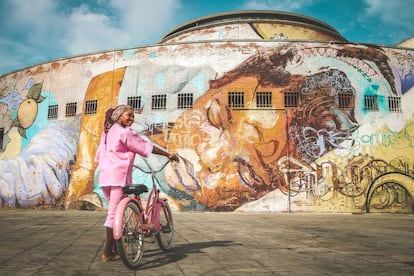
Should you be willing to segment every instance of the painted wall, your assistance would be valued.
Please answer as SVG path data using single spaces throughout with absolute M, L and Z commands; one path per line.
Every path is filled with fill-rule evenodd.
M 0 157 L 0 197 L 2 206 L 59 206 L 82 208 L 86 205 L 105 206 L 96 178 L 100 171 L 93 159 L 103 127 L 104 111 L 111 106 L 127 102 L 128 97 L 141 96 L 141 108 L 132 127 L 157 145 L 181 156 L 181 162 L 167 167 L 158 177 L 160 188 L 177 210 L 304 211 L 341 212 L 412 212 L 414 189 L 414 119 L 413 114 L 414 50 L 337 43 L 268 41 L 218 41 L 162 45 L 109 52 L 70 58 L 36 66 L 1 77 L 0 113 L 3 132 L 2 151 Z M 148 159 L 136 158 L 136 166 L 145 170 L 156 170 L 165 160 L 152 156 Z M 176 108 L 180 93 L 193 94 L 192 109 Z M 242 92 L 244 104 L 235 108 L 228 105 L 230 92 Z M 152 109 L 152 95 L 166 95 L 166 109 Z M 72 102 L 78 103 L 77 116 L 65 117 L 65 105 Z M 298 97 L 293 107 L 285 108 L 285 94 L 296 91 Z M 150 185 L 147 175 L 136 168 L 133 181 Z M 96 114 L 85 115 L 85 102 L 97 99 Z M 47 119 L 48 107 L 55 104 L 59 107 L 57 119 Z M 267 91 L 271 101 L 258 106 L 257 97 Z M 373 110 L 367 110 L 366 104 L 372 104 Z

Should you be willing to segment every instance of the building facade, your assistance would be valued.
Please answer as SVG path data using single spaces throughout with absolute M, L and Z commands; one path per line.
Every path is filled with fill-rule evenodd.
M 414 180 L 414 109 L 411 104 L 414 99 L 414 49 L 400 46 L 383 46 L 348 42 L 332 27 L 315 19 L 296 14 L 273 11 L 240 11 L 203 17 L 180 26 L 168 33 L 156 45 L 102 52 L 57 60 L 23 69 L 0 77 L 0 139 L 0 202 L 3 207 L 29 207 L 36 206 L 78 208 L 106 207 L 96 179 L 100 171 L 93 159 L 103 128 L 104 113 L 108 108 L 121 104 L 130 104 L 137 114 L 133 128 L 156 145 L 180 156 L 180 162 L 169 166 L 157 176 L 159 187 L 176 210 L 304 212 L 413 212 Z M 157 155 L 146 158 L 136 157 L 133 182 L 150 184 L 146 171 L 155 170 L 166 161 Z

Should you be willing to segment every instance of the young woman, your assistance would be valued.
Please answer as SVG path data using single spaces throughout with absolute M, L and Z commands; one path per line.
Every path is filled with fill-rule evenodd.
M 105 121 L 105 129 L 103 133 L 96 153 L 95 160 L 99 165 L 99 182 L 108 204 L 108 213 L 104 225 L 106 228 L 106 239 L 104 251 L 102 257 L 102 261 L 110 261 L 119 259 L 113 237 L 112 226 L 115 214 L 116 207 L 123 198 L 127 196 L 122 191 L 122 187 L 132 184 L 132 172 L 135 154 L 138 154 L 144 157 L 148 157 L 150 153 L 162 155 L 167 157 L 172 160 L 178 160 L 176 156 L 168 153 L 163 150 L 153 146 L 153 145 L 129 128 L 134 123 L 134 112 L 132 108 L 126 105 L 120 105 L 115 108 L 107 111 Z

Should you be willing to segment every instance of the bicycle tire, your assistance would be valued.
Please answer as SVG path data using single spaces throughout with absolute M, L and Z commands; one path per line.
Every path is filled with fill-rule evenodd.
M 156 235 L 157 241 L 159 246 L 163 251 L 167 251 L 171 248 L 173 244 L 174 232 L 174 227 L 172 214 L 171 209 L 167 201 L 164 201 L 160 209 L 160 230 Z
M 123 212 L 122 222 L 123 228 L 123 233 L 121 238 L 116 241 L 117 248 L 120 255 L 121 259 L 126 266 L 131 269 L 137 269 L 141 263 L 144 250 L 143 243 L 144 245 L 144 237 L 143 232 L 138 230 L 138 224 L 143 223 L 142 218 L 140 215 L 141 211 L 137 204 L 133 201 L 129 201 L 126 206 Z

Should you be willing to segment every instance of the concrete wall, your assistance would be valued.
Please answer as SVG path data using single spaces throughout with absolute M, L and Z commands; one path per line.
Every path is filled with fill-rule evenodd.
M 141 104 L 133 128 L 158 145 L 181 156 L 181 162 L 168 167 L 158 175 L 160 187 L 176 210 L 221 210 L 297 212 L 412 212 L 414 189 L 414 121 L 412 104 L 414 95 L 414 67 L 412 50 L 352 44 L 258 40 L 254 41 L 218 41 L 161 45 L 100 53 L 64 59 L 32 67 L 0 77 L 0 129 L 3 133 L 2 150 L 0 154 L 0 197 L 2 206 L 19 207 L 38 206 L 83 208 L 87 205 L 105 206 L 96 178 L 99 171 L 93 159 L 103 127 L 105 109 L 127 101 L 128 97 L 140 96 Z M 136 158 L 136 166 L 146 170 L 156 170 L 165 160 L 152 155 L 149 159 Z M 192 94 L 192 108 L 177 108 L 182 93 Z M 153 95 L 166 95 L 166 109 L 153 109 Z M 137 168 L 134 172 L 134 182 L 150 184 L 148 177 Z M 96 114 L 85 114 L 86 102 L 97 101 Z M 77 103 L 76 116 L 65 116 L 67 103 Z M 58 105 L 57 118 L 48 118 L 48 107 Z M 291 102 L 291 106 L 286 107 L 286 96 Z M 231 106 L 231 101 L 236 101 L 241 106 Z

